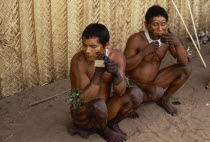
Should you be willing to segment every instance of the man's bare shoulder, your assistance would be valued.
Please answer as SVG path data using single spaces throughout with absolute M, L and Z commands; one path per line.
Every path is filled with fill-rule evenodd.
M 109 55 L 110 59 L 111 59 L 117 62 L 121 60 L 125 60 L 125 58 L 122 52 L 116 49 L 113 49 L 109 48 L 110 52 L 110 57 Z
M 146 39 L 144 33 L 144 31 L 139 31 L 141 32 L 134 33 L 134 34 L 130 36 L 128 40 L 135 41 L 141 41 Z
M 77 63 L 84 61 L 84 55 L 82 51 L 80 51 L 76 53 L 72 58 L 71 62 L 74 63 L 79 62 Z
M 140 45 L 146 41 L 146 37 L 145 36 L 144 31 L 139 31 L 141 32 L 135 33 L 129 37 L 129 38 L 126 45 L 126 50 L 129 49 L 136 49 L 140 48 Z

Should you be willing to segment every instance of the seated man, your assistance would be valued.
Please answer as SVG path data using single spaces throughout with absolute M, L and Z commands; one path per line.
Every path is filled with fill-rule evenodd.
M 71 79 L 71 88 L 79 92 L 78 96 L 77 101 L 73 104 L 71 112 L 72 120 L 74 125 L 74 129 L 73 127 L 69 129 L 70 133 L 77 131 L 82 137 L 84 130 L 89 130 L 93 128 L 99 134 L 107 141 L 111 142 L 113 141 L 120 142 L 126 140 L 126 134 L 119 128 L 118 123 L 130 114 L 136 110 L 143 100 L 143 94 L 139 88 L 132 88 L 126 89 L 126 85 L 124 80 L 125 68 L 125 64 L 126 64 L 124 55 L 120 52 L 114 49 L 108 48 L 109 44 L 109 31 L 104 25 L 100 24 L 89 24 L 85 29 L 82 34 L 82 51 L 75 54 L 71 61 L 70 77 Z M 103 60 L 105 64 L 100 64 L 105 67 L 98 66 L 98 60 Z M 111 90 L 113 86 L 114 95 L 111 95 Z M 79 105 L 77 104 L 83 104 L 77 108 L 74 107 Z
M 141 31 L 130 36 L 127 42 L 124 52 L 126 59 L 126 75 L 128 75 L 132 84 L 134 84 L 141 88 L 144 93 L 143 102 L 153 101 L 163 107 L 166 111 L 172 115 L 176 115 L 178 111 L 170 102 L 170 98 L 186 81 L 189 77 L 191 73 L 191 66 L 188 61 L 187 55 L 184 47 L 180 40 L 172 33 L 170 31 L 167 24 L 168 20 L 168 15 L 164 8 L 157 5 L 154 5 L 148 9 L 145 16 L 146 22 L 145 20 L 146 31 Z M 164 68 L 160 70 L 160 65 L 167 52 L 168 50 L 172 56 L 177 59 L 177 63 Z

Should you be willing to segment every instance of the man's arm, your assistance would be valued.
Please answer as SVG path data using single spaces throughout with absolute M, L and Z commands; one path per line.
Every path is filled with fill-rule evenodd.
M 177 61 L 182 65 L 187 65 L 188 62 L 186 50 L 185 50 L 184 46 L 178 37 L 174 34 L 168 29 L 168 32 L 170 33 L 165 34 L 161 37 L 161 41 L 165 43 L 168 43 L 169 45 L 169 51 L 174 58 L 177 58 Z
M 115 92 L 120 96 L 121 96 L 125 93 L 126 89 L 126 84 L 124 80 L 125 76 L 125 69 L 126 63 L 124 55 L 122 53 L 118 52 L 116 56 L 117 57 L 116 62 L 117 65 L 116 66 L 117 71 L 113 73 L 112 72 L 113 78 L 113 88 L 114 92 Z M 107 69 L 108 71 L 108 68 Z
M 178 62 L 182 65 L 187 65 L 188 62 L 187 55 L 186 51 L 183 45 L 179 45 L 173 46 L 175 45 L 170 45 L 169 50 L 169 51 L 173 57 L 177 59 Z
M 145 56 L 146 56 L 152 53 L 156 52 L 159 46 L 158 42 L 149 43 L 145 48 L 140 48 L 141 45 L 142 47 L 143 42 L 144 42 L 142 38 L 138 35 L 134 35 L 129 38 L 127 43 L 126 46 L 124 53 L 126 60 L 126 71 L 129 71 L 135 68 L 141 63 Z
M 92 78 L 90 80 L 89 77 L 88 78 L 87 73 L 84 71 L 86 70 L 84 65 L 81 64 L 83 63 L 80 63 L 78 58 L 76 57 L 74 57 L 71 62 L 70 76 L 71 80 L 71 87 L 72 89 L 76 89 L 77 91 L 81 91 L 79 97 L 85 103 L 86 103 L 92 100 L 97 97 L 100 87 L 101 81 L 104 71 L 101 67 L 101 69 L 98 69 L 96 68 L 95 72 Z
M 139 54 L 137 50 L 139 46 L 139 40 L 137 36 L 136 35 L 132 35 L 131 38 L 130 36 L 126 44 L 126 46 L 124 52 L 124 53 L 126 60 L 126 71 L 129 71 L 137 67 L 139 64 L 143 59 L 144 58 L 142 54 L 141 53 L 143 52 L 139 52 Z

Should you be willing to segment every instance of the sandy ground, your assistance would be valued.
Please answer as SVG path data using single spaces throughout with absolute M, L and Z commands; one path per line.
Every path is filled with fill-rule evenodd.
M 206 45 L 203 44 L 202 53 L 209 68 L 205 70 L 195 50 L 193 53 L 192 61 L 193 69 L 193 73 L 186 83 L 175 95 L 180 97 L 179 100 L 182 104 L 177 106 L 180 112 L 180 114 L 176 116 L 172 116 L 167 113 L 161 108 L 154 103 L 142 104 L 137 111 L 140 115 L 140 118 L 136 119 L 129 119 L 127 118 L 120 123 L 120 127 L 128 134 L 128 142 L 210 142 L 210 89 L 206 91 L 205 86 L 210 76 L 210 42 Z M 71 137 L 66 131 L 66 127 L 71 120 L 68 104 L 66 103 L 66 99 L 69 93 L 65 93 L 53 99 L 38 105 L 31 107 L 28 105 L 34 102 L 57 94 L 64 91 L 68 90 L 70 85 L 69 79 L 58 79 L 54 83 L 41 87 L 37 87 L 29 88 L 12 96 L 4 98 L 0 100 L 0 142 L 102 142 L 104 141 L 99 135 L 95 134 L 91 135 L 88 139 L 83 139 L 76 135 Z M 174 63 L 169 55 L 163 63 L 163 66 Z

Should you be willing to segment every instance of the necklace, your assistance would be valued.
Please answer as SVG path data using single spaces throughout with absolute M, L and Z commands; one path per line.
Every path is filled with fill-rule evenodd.
M 160 39 L 156 40 L 153 40 L 150 38 L 148 30 L 146 29 L 144 32 L 147 39 L 149 43 L 151 43 L 157 41 L 159 44 L 159 48 L 161 46 L 162 42 L 161 43 Z
M 106 47 L 105 52 L 105 54 L 108 58 L 109 54 L 109 51 Z

